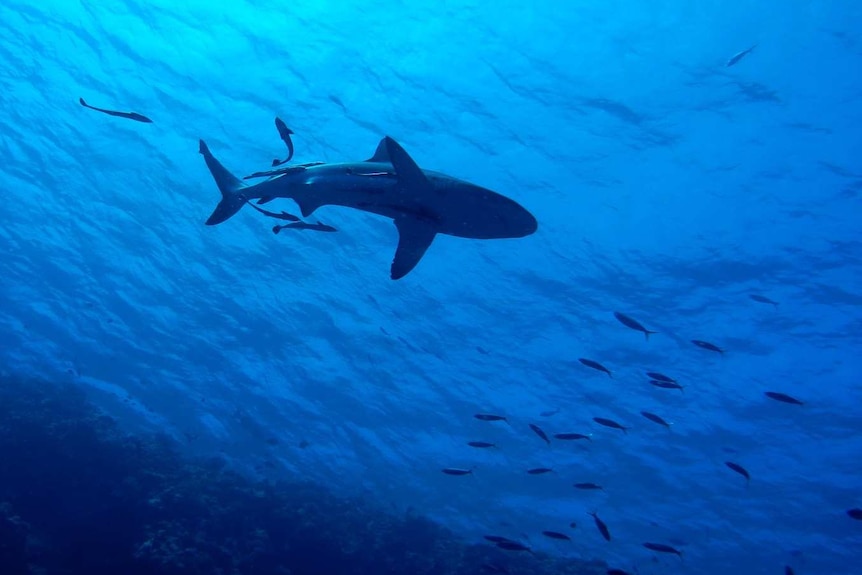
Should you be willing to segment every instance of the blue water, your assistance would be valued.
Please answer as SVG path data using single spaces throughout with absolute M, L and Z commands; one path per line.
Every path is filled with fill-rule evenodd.
M 855 2 L 548 2 L 541 9 L 524 2 L 92 2 L 7 0 L 0 8 L 0 191 L 0 369 L 4 374 L 75 383 L 128 431 L 169 433 L 192 455 L 221 454 L 239 471 L 297 477 L 435 520 L 471 543 L 490 532 L 526 541 L 537 551 L 598 561 L 642 573 L 780 573 L 787 564 L 799 574 L 854 573 L 862 560 L 862 524 L 845 513 L 862 505 L 862 346 L 862 189 L 860 80 L 862 5 Z M 385 134 L 397 139 L 419 164 L 489 188 L 518 201 L 536 216 L 540 229 L 527 238 L 483 241 L 439 236 L 415 270 L 397 282 L 388 278 L 398 232 L 389 220 L 351 209 L 324 206 L 313 215 L 339 232 L 270 231 L 273 222 L 248 209 L 215 228 L 202 225 L 220 197 L 197 149 L 202 137 L 227 167 L 241 175 L 266 168 L 285 151 L 272 122 L 277 115 L 295 131 L 296 162 L 365 160 Z M 545 443 L 526 426 L 531 422 L 548 431 L 593 433 L 591 441 Z M 79 96 L 96 106 L 146 114 L 150 125 L 82 109 Z M 685 386 L 684 393 L 649 386 L 644 371 L 666 372 Z M 617 310 L 660 332 L 647 339 L 614 319 Z M 684 560 L 644 549 L 649 540 L 683 550 Z M 596 510 L 614 534 L 606 543 L 586 513 Z M 785 392 L 806 402 L 802 407 L 769 400 L 764 391 Z M 630 428 L 626 434 L 594 424 L 592 417 L 610 417 Z M 723 356 L 692 346 L 690 339 L 708 340 L 727 350 Z M 477 412 L 503 413 L 512 425 L 477 421 Z M 577 363 L 581 356 L 611 368 L 614 379 Z M 672 421 L 671 432 L 641 417 L 643 409 Z M 750 485 L 723 464 L 736 461 L 751 473 Z M 571 544 L 544 538 L 543 529 L 570 533 Z M 472 468 L 472 477 L 444 476 L 442 467 Z M 485 451 L 465 446 L 471 439 L 495 442 L 499 448 Z M 576 491 L 575 482 L 599 482 L 602 491 Z M 757 48 L 731 67 L 727 59 L 754 44 Z M 525 469 L 551 466 L 557 473 L 530 477 Z M 750 294 L 767 296 L 778 306 L 752 301 Z M 269 206 L 297 212 L 290 200 Z

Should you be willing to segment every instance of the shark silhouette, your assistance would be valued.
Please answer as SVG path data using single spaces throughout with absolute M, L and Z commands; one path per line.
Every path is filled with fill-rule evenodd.
M 246 184 L 232 174 L 213 156 L 205 142 L 201 140 L 199 149 L 222 195 L 221 200 L 205 224 L 214 225 L 224 222 L 235 214 L 248 202 L 256 199 L 266 201 L 276 198 L 291 198 L 300 208 L 303 217 L 307 217 L 321 206 L 334 205 L 352 208 L 380 215 L 392 219 L 399 233 L 399 241 L 391 267 L 391 278 L 396 281 L 409 273 L 419 262 L 437 234 L 476 239 L 518 238 L 527 236 L 537 231 L 537 221 L 531 213 L 514 201 L 498 193 L 438 172 L 423 170 L 395 140 L 387 136 L 381 140 L 374 155 L 364 162 L 344 163 L 327 163 L 297 167 L 253 185 Z

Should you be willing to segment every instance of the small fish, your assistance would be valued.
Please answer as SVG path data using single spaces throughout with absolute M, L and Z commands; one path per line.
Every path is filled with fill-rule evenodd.
M 482 413 L 474 414 L 474 418 L 478 419 L 478 420 L 491 422 L 500 421 L 508 422 L 507 418 L 499 415 Z
M 665 389 L 678 389 L 684 393 L 684 387 L 677 383 L 657 380 L 650 380 L 649 383 L 654 386 Z
M 542 467 L 538 468 L 534 468 L 527 470 L 527 473 L 533 475 L 539 475 L 553 472 L 553 470 L 549 468 L 545 468 Z
M 488 442 L 480 441 L 471 441 L 466 444 L 476 448 L 491 448 L 496 447 L 496 444 Z
M 83 98 L 79 98 L 79 104 L 85 107 L 111 116 L 124 118 L 144 123 L 152 123 L 152 120 L 147 117 L 135 112 L 123 112 L 104 109 L 92 106 L 86 103 Z
M 747 483 L 750 481 L 750 474 L 745 468 L 738 464 L 730 461 L 726 461 L 725 465 L 732 470 L 741 475 L 746 479 Z
M 625 571 L 620 569 L 615 569 L 613 568 L 606 571 L 607 575 L 630 575 L 629 573 Z
M 558 409 L 544 411 L 539 414 L 540 416 L 545 417 L 550 417 L 560 412 L 560 408 L 556 408 Z
M 550 441 L 548 437 L 544 431 L 538 426 L 534 424 L 530 423 L 529 426 L 534 432 L 537 435 L 542 439 L 550 446 Z
M 716 352 L 723 355 L 724 354 L 724 350 L 713 344 L 709 342 L 701 340 L 690 340 L 694 345 L 703 349 Z
M 656 331 L 652 331 L 648 330 L 641 324 L 639 322 L 628 316 L 619 312 L 614 312 L 614 315 L 618 321 L 627 327 L 634 330 L 644 333 L 646 339 L 649 340 L 649 335 L 659 333 Z
M 862 509 L 858 508 L 851 508 L 846 511 L 847 515 L 852 518 L 856 520 L 862 520 Z
M 305 222 L 298 222 L 282 225 L 273 226 L 273 233 L 278 234 L 283 229 L 288 229 L 311 230 L 323 232 L 337 232 L 337 229 L 331 226 L 322 223 L 318 221 L 317 223 L 313 224 Z
M 596 512 L 589 513 L 594 519 L 595 524 L 597 528 L 603 537 L 607 541 L 611 541 L 611 535 L 607 526 L 598 516 Z
M 749 48 L 742 51 L 732 56 L 726 63 L 726 67 L 731 67 L 738 63 L 742 59 L 749 54 L 756 48 L 757 44 L 754 44 Z
M 575 521 L 571 522 L 570 521 L 569 527 L 572 529 L 576 529 L 577 527 L 577 522 L 573 522 Z
M 618 429 L 626 433 L 628 428 L 623 426 L 615 421 L 610 419 L 599 417 L 594 417 L 593 420 L 597 423 L 603 426 L 611 428 Z
M 671 383 L 676 383 L 676 380 L 668 376 L 658 372 L 645 372 L 647 376 L 651 379 L 664 382 Z
M 671 546 L 667 544 L 646 542 L 642 544 L 646 548 L 656 552 L 674 554 L 678 555 L 681 559 L 682 555 L 682 552 Z
M 778 308 L 779 303 L 767 297 L 760 295 L 752 294 L 748 296 L 752 300 L 757 302 L 766 304 L 770 304 Z
M 783 393 L 777 392 L 768 391 L 763 393 L 768 397 L 772 399 L 778 401 L 790 404 L 803 405 L 803 402 L 793 397 Z
M 670 424 L 661 417 L 653 413 L 645 411 L 641 411 L 640 414 L 649 420 L 654 422 L 667 428 L 670 429 Z
M 553 531 L 542 531 L 542 534 L 551 539 L 560 540 L 571 541 L 571 538 L 567 535 L 559 532 Z
M 597 484 L 589 482 L 583 483 L 575 483 L 573 486 L 578 489 L 587 490 L 603 490 L 603 487 Z
M 287 147 L 288 149 L 288 157 L 284 160 L 273 159 L 272 166 L 275 167 L 285 163 L 291 160 L 294 154 L 294 147 L 291 138 L 291 136 L 294 132 L 286 126 L 286 125 L 280 118 L 276 117 L 275 120 L 275 124 L 280 137 Z
M 458 476 L 462 476 L 474 473 L 471 469 L 452 468 L 445 468 L 441 470 L 444 474 Z
M 480 346 L 476 346 L 476 350 L 481 354 L 485 355 L 489 355 L 490 352 L 482 347 Z
M 784 571 L 785 575 L 795 575 L 795 573 L 791 566 L 785 566 Z
M 584 365 L 591 368 L 605 373 L 611 378 L 613 378 L 611 371 L 601 364 L 595 361 L 589 359 L 583 358 L 579 358 L 579 362 Z
M 279 213 L 272 212 L 263 209 L 254 204 L 255 203 L 248 202 L 248 206 L 249 205 L 256 210 L 264 215 L 269 217 L 294 222 L 298 222 L 302 220 L 296 216 L 283 211 Z
M 497 543 L 505 541 L 514 541 L 506 537 L 494 535 L 484 535 L 483 538 L 490 542 Z
M 524 551 L 528 552 L 533 553 L 531 548 L 519 542 L 506 540 L 496 543 L 497 547 L 505 550 L 514 551 Z
M 553 436 L 556 438 L 562 440 L 578 440 L 585 439 L 591 441 L 591 437 L 588 435 L 577 433 L 560 433 Z

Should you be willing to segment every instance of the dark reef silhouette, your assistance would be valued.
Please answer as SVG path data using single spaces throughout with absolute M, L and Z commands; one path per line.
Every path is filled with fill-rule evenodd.
M 121 431 L 119 424 L 92 405 L 78 387 L 0 376 L 0 561 L 4 575 L 31 573 L 100 575 L 105 574 L 291 574 L 401 574 L 470 575 L 491 570 L 523 575 L 547 573 L 581 575 L 604 573 L 604 564 L 542 555 L 513 555 L 485 544 L 466 543 L 441 526 L 414 514 L 396 515 L 381 509 L 378 502 L 337 497 L 323 486 L 297 480 L 260 480 L 239 474 L 220 458 L 195 459 L 181 453 L 176 442 L 168 436 L 132 436 Z

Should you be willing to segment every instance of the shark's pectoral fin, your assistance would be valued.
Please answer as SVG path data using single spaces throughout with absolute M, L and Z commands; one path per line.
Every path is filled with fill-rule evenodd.
M 436 228 L 428 222 L 408 217 L 402 217 L 394 220 L 399 233 L 399 243 L 391 267 L 391 279 L 396 280 L 402 278 L 416 266 L 431 244 L 437 232 Z
M 403 188 L 414 194 L 429 193 L 433 192 L 433 186 L 421 169 L 403 148 L 393 139 L 387 136 L 381 141 L 381 145 L 385 144 L 397 177 L 399 182 Z

